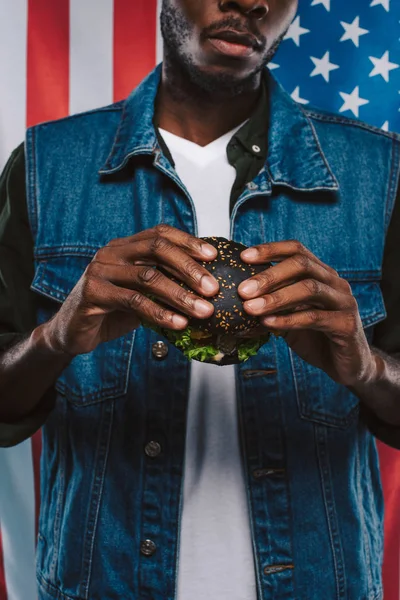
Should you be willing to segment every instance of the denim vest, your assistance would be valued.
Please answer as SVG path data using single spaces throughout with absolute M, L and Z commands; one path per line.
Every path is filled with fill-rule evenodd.
M 176 588 L 190 363 L 179 350 L 153 331 L 140 327 L 125 336 L 99 345 L 93 352 L 75 357 L 56 381 L 57 402 L 42 431 L 41 500 L 36 565 L 40 600 L 174 600 Z M 235 368 L 240 439 L 245 474 L 259 600 L 377 600 L 382 598 L 383 502 L 376 442 L 359 416 L 359 399 L 323 372 L 300 359 L 281 338 L 272 337 L 253 358 Z M 192 199 L 159 146 L 152 123 L 154 102 L 161 74 L 160 64 L 125 101 L 28 129 L 26 143 L 28 210 L 34 245 L 35 272 L 31 287 L 37 298 L 37 324 L 47 321 L 58 311 L 98 249 L 111 241 L 166 223 L 197 236 L 197 223 Z M 270 111 L 269 152 L 265 166 L 241 194 L 230 217 L 230 238 L 248 246 L 279 240 L 297 239 L 351 283 L 368 340 L 372 341 L 374 325 L 387 317 L 380 284 L 385 239 L 393 208 L 400 167 L 400 137 L 353 120 L 296 104 L 267 69 Z M 153 349 L 158 340 L 166 344 L 162 359 Z M 231 564 L 226 548 L 226 569 Z

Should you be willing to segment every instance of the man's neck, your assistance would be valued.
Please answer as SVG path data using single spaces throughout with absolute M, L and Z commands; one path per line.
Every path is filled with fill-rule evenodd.
M 255 108 L 261 92 L 261 74 L 254 83 L 252 89 L 230 97 L 202 91 L 196 86 L 181 80 L 175 74 L 171 74 L 171 69 L 163 65 L 162 77 L 156 100 L 156 112 L 155 121 L 159 127 L 176 135 L 189 140 L 201 146 L 205 146 L 234 128 L 250 117 Z

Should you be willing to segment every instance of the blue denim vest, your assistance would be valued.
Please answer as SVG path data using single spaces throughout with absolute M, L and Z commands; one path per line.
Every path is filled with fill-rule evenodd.
M 161 336 L 141 326 L 133 332 L 98 346 L 93 352 L 77 356 L 56 380 L 57 404 L 44 426 L 41 465 L 41 505 L 37 546 L 37 576 L 40 600 L 174 600 L 176 589 L 190 362 L 162 336 L 169 352 L 160 360 L 151 350 Z M 283 339 L 273 337 L 254 357 L 235 368 L 238 414 L 259 600 L 377 600 L 382 598 L 383 504 L 376 442 L 359 417 L 359 400 L 350 391 L 294 354 Z M 154 103 L 162 69 L 158 66 L 124 102 L 28 129 L 26 140 L 28 211 L 34 243 L 35 273 L 31 288 L 37 294 L 37 324 L 47 321 L 58 311 L 98 249 L 110 242 L 164 222 L 197 236 L 197 223 L 192 199 L 159 146 L 152 123 Z M 272 241 L 297 239 L 351 283 L 368 340 L 372 341 L 374 325 L 387 317 L 380 285 L 384 243 L 394 203 L 400 165 L 400 138 L 360 122 L 296 104 L 267 69 L 270 109 L 269 152 L 266 164 L 242 193 L 230 217 L 231 238 L 248 246 Z M 155 457 L 144 451 L 149 441 L 159 442 L 162 451 Z M 157 550 L 150 556 L 141 543 L 152 539 Z M 225 563 L 229 569 L 229 547 Z

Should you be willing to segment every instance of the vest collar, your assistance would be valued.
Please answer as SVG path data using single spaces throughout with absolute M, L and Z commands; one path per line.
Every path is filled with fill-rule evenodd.
M 314 126 L 302 107 L 292 99 L 269 70 L 265 68 L 265 76 L 267 80 L 269 99 L 269 128 L 268 151 L 266 170 L 273 184 L 285 185 L 297 190 L 337 190 L 339 186 L 320 145 Z M 160 149 L 153 123 L 154 105 L 161 77 L 162 67 L 161 62 L 133 91 L 123 104 L 121 119 L 108 157 L 98 174 L 112 174 L 123 168 L 131 157 L 146 154 L 156 154 Z
M 266 168 L 273 184 L 281 184 L 295 189 L 312 191 L 321 189 L 334 190 L 339 189 L 339 185 L 323 151 L 313 124 L 300 104 L 296 103 L 267 68 L 266 70 L 269 94 L 270 118 L 267 164 Z
M 98 174 L 112 174 L 124 168 L 129 159 L 137 155 L 150 154 L 154 153 L 159 147 L 153 123 L 154 106 L 158 88 L 161 78 L 161 72 L 162 64 L 160 63 L 131 93 L 123 105 L 121 119 L 108 157 Z

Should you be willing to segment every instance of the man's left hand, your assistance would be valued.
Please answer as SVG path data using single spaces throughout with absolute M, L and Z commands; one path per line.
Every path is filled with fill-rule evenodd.
M 323 370 L 336 382 L 348 386 L 371 381 L 376 377 L 378 369 L 376 359 L 365 336 L 356 300 L 353 295 L 350 284 L 339 276 L 338 272 L 318 259 L 313 253 L 297 240 L 289 240 L 258 245 L 251 248 L 256 251 L 255 256 L 248 256 L 250 248 L 242 252 L 240 257 L 245 263 L 259 264 L 274 262 L 279 263 L 240 284 L 238 291 L 244 301 L 244 309 L 251 315 L 260 317 L 261 327 L 254 330 L 254 337 L 265 332 L 265 328 L 276 333 L 286 331 L 285 339 L 290 347 L 307 362 Z M 245 294 L 246 286 L 251 282 L 257 284 L 254 289 Z M 286 310 L 286 315 L 279 314 Z

